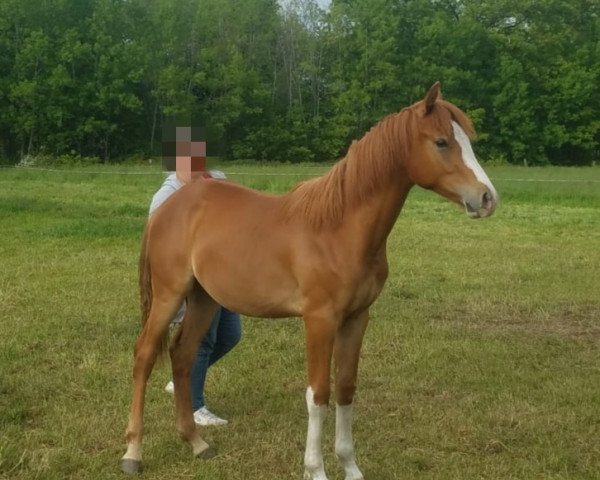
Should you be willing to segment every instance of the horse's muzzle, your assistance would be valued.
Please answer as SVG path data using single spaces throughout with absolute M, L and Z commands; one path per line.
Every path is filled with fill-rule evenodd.
M 466 212 L 469 217 L 474 219 L 487 217 L 493 214 L 497 205 L 497 194 L 493 191 L 486 188 L 482 194 L 478 196 L 468 197 L 463 200 Z

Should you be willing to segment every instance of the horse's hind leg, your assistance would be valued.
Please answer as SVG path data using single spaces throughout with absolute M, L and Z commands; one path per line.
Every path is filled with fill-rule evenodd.
M 121 467 L 124 472 L 130 474 L 141 472 L 142 468 L 142 452 L 143 418 L 144 399 L 147 381 L 150 375 L 164 337 L 167 333 L 170 321 L 180 305 L 182 300 L 180 296 L 170 292 L 166 292 L 160 296 L 155 294 L 148 318 L 136 343 L 134 351 L 133 384 L 133 394 L 130 415 L 126 434 L 127 444 L 127 450 L 121 461 Z
M 193 418 L 190 378 L 192 366 L 196 357 L 199 346 L 210 326 L 218 306 L 216 302 L 196 283 L 194 287 L 187 297 L 186 313 L 181 327 L 171 345 L 170 351 L 175 389 L 176 415 L 176 426 L 181 437 L 191 445 L 194 455 L 201 458 L 210 458 L 217 453 L 201 438 Z
M 356 380 L 361 346 L 368 319 L 368 310 L 357 315 L 346 319 L 337 332 L 334 347 L 334 354 L 336 369 L 335 387 L 336 391 L 336 429 L 335 450 L 339 460 L 345 472 L 345 480 L 363 480 L 363 476 L 356 464 L 352 436 L 352 402 L 356 387 Z

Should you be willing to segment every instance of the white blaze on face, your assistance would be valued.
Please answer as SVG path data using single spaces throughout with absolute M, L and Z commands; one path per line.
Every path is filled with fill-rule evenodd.
M 461 148 L 463 161 L 467 167 L 473 172 L 477 180 L 488 187 L 494 198 L 495 203 L 498 199 L 498 195 L 494 187 L 483 169 L 478 162 L 473 151 L 469 138 L 459 124 L 454 121 L 452 121 L 454 135 Z

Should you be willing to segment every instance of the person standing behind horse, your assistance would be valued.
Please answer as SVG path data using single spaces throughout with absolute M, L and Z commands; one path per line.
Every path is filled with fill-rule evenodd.
M 204 389 L 208 368 L 219 360 L 235 347 L 241 338 L 241 323 L 239 314 L 220 306 L 216 312 L 210 327 L 204 339 L 201 343 L 191 371 L 192 403 L 194 412 L 194 419 L 196 423 L 203 426 L 216 425 L 226 425 L 228 421 L 214 414 L 206 407 Z M 153 213 L 166 199 L 186 184 L 193 181 L 200 181 L 204 178 L 211 178 L 222 179 L 226 178 L 222 171 L 206 171 L 206 143 L 201 141 L 192 141 L 193 130 L 188 127 L 177 127 L 176 142 L 167 147 L 163 160 L 166 169 L 175 172 L 167 176 L 159 190 L 155 193 L 150 204 L 149 215 Z M 179 325 L 183 319 L 185 312 L 185 302 L 172 320 L 172 324 Z M 164 389 L 170 393 L 174 392 L 173 382 L 169 381 Z M 175 160 L 175 169 L 171 160 Z

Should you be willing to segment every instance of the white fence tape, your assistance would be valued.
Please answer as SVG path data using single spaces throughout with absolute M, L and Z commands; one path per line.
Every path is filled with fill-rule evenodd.
M 21 170 L 30 170 L 54 172 L 73 174 L 121 175 L 164 175 L 165 172 L 161 171 L 148 172 L 146 171 L 134 171 L 134 172 L 120 171 L 77 170 L 36 167 L 25 167 L 6 165 L 0 165 L 0 168 L 13 168 Z M 279 176 L 296 177 L 309 176 L 313 177 L 321 175 L 327 172 L 328 166 L 323 171 L 289 172 L 247 172 L 225 171 L 226 176 Z M 558 183 L 600 183 L 600 180 L 590 179 L 538 179 L 516 178 L 492 178 L 493 181 L 521 182 Z M 315 168 L 313 167 L 300 167 L 300 169 L 305 168 Z

